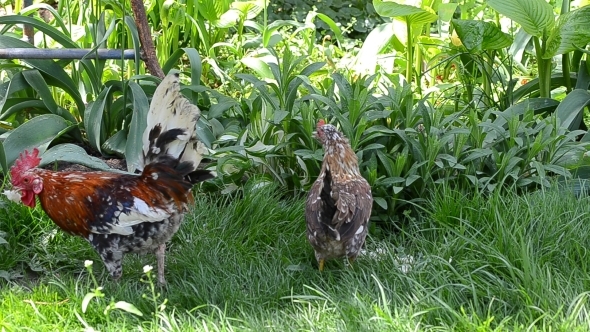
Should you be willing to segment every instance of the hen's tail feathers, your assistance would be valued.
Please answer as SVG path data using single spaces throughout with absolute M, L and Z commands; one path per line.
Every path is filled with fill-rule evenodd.
M 147 117 L 147 126 L 143 136 L 143 152 L 139 171 L 142 171 L 145 166 L 152 163 L 164 163 L 174 167 L 190 179 L 190 174 L 207 172 L 212 179 L 214 173 L 206 171 L 197 171 L 197 167 L 201 162 L 203 154 L 207 151 L 204 145 L 197 140 L 196 129 L 197 122 L 200 117 L 200 110 L 180 93 L 179 73 L 174 73 L 166 76 L 157 88 L 154 94 Z M 204 177 L 194 175 L 196 180 Z

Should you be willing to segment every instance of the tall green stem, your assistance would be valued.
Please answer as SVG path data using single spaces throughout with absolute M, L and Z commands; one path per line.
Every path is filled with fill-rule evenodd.
M 406 79 L 410 84 L 414 78 L 412 77 L 413 73 L 412 69 L 413 63 L 413 43 L 412 32 L 411 23 L 407 21 L 406 20 L 407 32 L 407 42 L 406 63 Z
M 566 54 L 562 54 L 562 70 L 566 88 L 568 93 L 572 91 L 572 85 L 570 75 L 570 53 L 564 53 Z M 562 2 L 562 6 L 560 15 L 564 15 L 566 13 L 570 11 L 570 2 L 569 0 L 565 0 Z
M 484 101 L 487 107 L 490 105 L 493 98 L 492 93 L 491 83 L 491 79 L 493 75 L 493 63 L 495 56 L 494 51 L 490 51 L 488 52 L 484 52 L 483 70 L 484 70 L 483 77 L 483 84 L 484 93 L 486 97 Z
M 533 40 L 535 48 L 536 57 L 538 70 L 539 80 L 539 85 L 540 97 L 549 98 L 550 96 L 550 89 L 548 85 L 550 81 L 550 59 L 545 59 L 542 57 L 543 53 L 543 48 L 541 47 L 541 43 L 539 37 L 533 36 Z M 547 70 L 547 63 L 549 63 L 549 70 Z

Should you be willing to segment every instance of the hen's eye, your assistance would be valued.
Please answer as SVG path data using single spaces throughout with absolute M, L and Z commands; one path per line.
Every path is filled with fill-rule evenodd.
M 29 183 L 29 179 L 27 178 L 26 177 L 23 181 L 25 182 L 23 183 Z

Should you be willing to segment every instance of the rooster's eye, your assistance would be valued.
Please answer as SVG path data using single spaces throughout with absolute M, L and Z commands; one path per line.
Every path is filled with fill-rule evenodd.
M 25 182 L 23 183 L 29 183 L 29 179 L 27 178 L 26 177 L 23 181 Z

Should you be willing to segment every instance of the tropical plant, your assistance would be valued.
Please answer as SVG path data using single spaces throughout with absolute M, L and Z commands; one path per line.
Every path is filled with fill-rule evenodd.
M 549 98 L 554 84 L 552 80 L 552 70 L 553 58 L 557 55 L 562 55 L 563 62 L 562 73 L 565 85 L 570 91 L 572 86 L 570 80 L 571 52 L 584 47 L 590 42 L 590 36 L 587 32 L 590 28 L 590 24 L 587 19 L 590 14 L 590 6 L 586 6 L 570 11 L 570 1 L 564 1 L 560 14 L 556 20 L 552 5 L 543 0 L 527 0 L 523 1 L 511 0 L 488 0 L 487 4 L 502 15 L 507 17 L 519 24 L 530 37 L 534 45 L 535 57 L 539 79 L 538 83 L 540 97 Z

